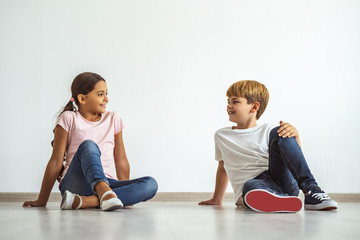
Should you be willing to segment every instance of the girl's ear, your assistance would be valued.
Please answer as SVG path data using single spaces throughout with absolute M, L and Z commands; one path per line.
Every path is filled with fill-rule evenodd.
M 80 104 L 85 104 L 86 102 L 86 96 L 82 94 L 78 94 L 77 98 Z

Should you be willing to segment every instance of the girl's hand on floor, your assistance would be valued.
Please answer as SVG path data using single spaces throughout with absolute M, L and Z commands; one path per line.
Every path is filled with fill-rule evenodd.
M 28 201 L 23 203 L 23 207 L 44 207 L 47 205 L 42 203 L 41 203 L 37 200 L 35 201 Z

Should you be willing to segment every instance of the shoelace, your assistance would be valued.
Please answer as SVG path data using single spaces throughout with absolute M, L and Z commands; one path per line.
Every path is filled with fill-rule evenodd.
M 329 196 L 325 193 L 312 193 L 312 197 L 316 198 L 314 199 L 319 199 L 321 201 L 326 200 L 330 200 Z M 310 193 L 311 195 L 311 192 Z

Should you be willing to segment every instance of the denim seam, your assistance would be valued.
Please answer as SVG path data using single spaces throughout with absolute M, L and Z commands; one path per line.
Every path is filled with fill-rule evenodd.
M 271 173 L 273 172 L 272 169 L 272 164 L 270 164 L 271 159 L 273 159 L 273 155 L 272 151 L 269 151 L 269 169 Z M 277 140 L 273 138 L 270 143 L 270 147 L 271 146 L 274 144 L 278 143 L 278 141 L 275 141 Z M 276 185 L 278 189 L 280 189 L 283 194 L 284 192 L 273 180 L 273 179 L 270 180 Z M 282 160 L 285 165 L 286 167 L 286 163 Z M 271 170 L 270 168 L 271 165 Z
M 294 171 L 294 166 L 290 160 L 289 156 L 286 153 L 279 144 L 279 149 L 281 153 L 284 157 L 285 161 L 285 164 L 288 165 L 288 168 L 293 176 L 295 175 L 295 180 L 298 181 L 299 177 L 296 171 Z

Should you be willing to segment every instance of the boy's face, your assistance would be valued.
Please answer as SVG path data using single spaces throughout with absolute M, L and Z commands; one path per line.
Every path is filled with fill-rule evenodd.
M 253 114 L 251 113 L 252 105 L 253 104 L 248 104 L 246 99 L 242 97 L 238 97 L 232 96 L 228 98 L 228 100 L 227 111 L 229 116 L 229 120 L 232 122 L 239 124 L 246 123 L 250 119 Z

